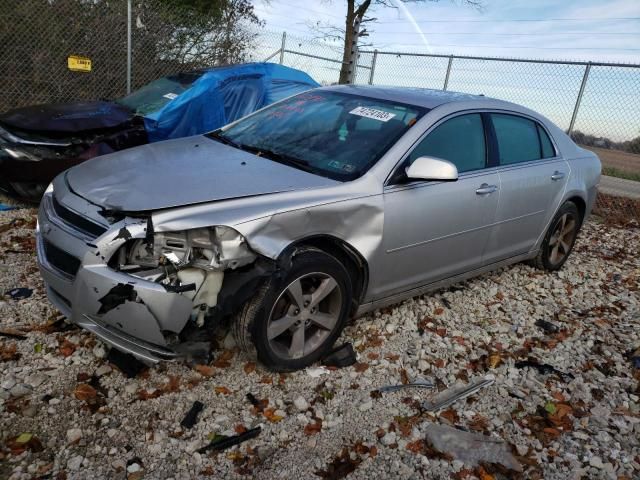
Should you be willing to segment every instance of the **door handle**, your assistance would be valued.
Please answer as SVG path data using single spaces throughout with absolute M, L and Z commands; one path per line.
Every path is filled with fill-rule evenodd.
M 559 171 L 555 171 L 551 177 L 551 180 L 556 181 L 563 179 L 565 176 L 564 172 Z
M 476 190 L 476 194 L 481 195 L 487 195 L 493 193 L 499 189 L 496 185 L 490 185 L 486 183 L 484 183 Z

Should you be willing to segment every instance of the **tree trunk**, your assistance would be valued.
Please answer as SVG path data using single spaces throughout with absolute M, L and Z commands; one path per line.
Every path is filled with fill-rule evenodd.
M 356 0 L 347 0 L 347 12 L 345 24 L 345 30 L 344 43 L 343 58 L 339 78 L 339 84 L 345 84 L 349 82 L 349 73 L 351 57 L 353 36 L 354 31 L 355 9 L 354 4 Z

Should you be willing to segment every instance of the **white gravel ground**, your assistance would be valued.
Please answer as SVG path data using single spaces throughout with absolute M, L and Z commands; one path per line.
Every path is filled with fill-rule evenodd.
M 631 363 L 631 352 L 640 347 L 640 227 L 620 229 L 592 221 L 584 227 L 573 255 L 562 271 L 550 275 L 521 264 L 484 276 L 439 293 L 416 298 L 358 320 L 346 330 L 341 341 L 354 342 L 360 363 L 313 378 L 308 370 L 286 375 L 272 374 L 234 351 L 219 352 L 217 364 L 196 370 L 179 363 L 165 364 L 131 380 L 104 360 L 105 347 L 82 330 L 46 333 L 42 327 L 57 314 L 47 301 L 36 266 L 33 249 L 34 209 L 0 212 L 0 229 L 14 220 L 12 228 L 0 234 L 0 294 L 17 286 L 35 289 L 30 299 L 0 298 L 0 328 L 27 331 L 24 340 L 0 336 L 0 478 L 20 479 L 41 478 L 321 478 L 420 478 L 593 478 L 640 479 L 640 371 Z M 509 442 L 524 472 L 505 471 L 494 464 L 474 466 L 438 453 L 422 439 L 430 423 L 453 425 Z M 420 378 L 433 379 L 441 389 L 491 374 L 496 383 L 437 415 L 421 412 L 418 404 L 435 394 L 417 389 L 371 396 L 371 391 L 382 385 Z M 228 435 L 260 425 L 264 428 L 258 438 L 221 453 L 195 453 L 214 434 Z M 530 357 L 573 375 L 574 379 L 514 366 Z M 205 404 L 195 428 L 183 430 L 179 423 L 196 399 Z M 269 403 L 261 413 L 245 399 L 248 392 Z M 560 331 L 547 335 L 535 322 L 542 319 L 553 323 Z M 24 432 L 34 436 L 27 444 L 14 440 Z M 100 378 L 87 389 L 92 374 Z

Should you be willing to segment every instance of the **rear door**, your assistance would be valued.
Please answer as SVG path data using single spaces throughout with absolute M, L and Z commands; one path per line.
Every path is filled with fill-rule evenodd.
M 483 262 L 487 264 L 531 251 L 557 209 L 562 198 L 569 175 L 569 165 L 560 155 L 543 126 L 532 118 L 510 113 L 498 113 L 494 112 L 489 115 L 497 147 L 501 193 L 497 208 L 495 224 L 491 232 L 484 255 Z
M 409 154 L 400 167 L 402 172 L 414 160 L 421 156 L 441 158 L 453 162 L 459 170 L 459 180 L 450 182 L 426 181 L 390 181 L 384 191 L 385 210 L 383 243 L 385 253 L 382 261 L 384 280 L 372 293 L 378 298 L 452 276 L 481 266 L 482 256 L 494 218 L 500 193 L 498 172 L 489 167 L 488 143 L 484 127 L 485 121 L 480 113 L 469 113 L 448 118 L 431 129 Z

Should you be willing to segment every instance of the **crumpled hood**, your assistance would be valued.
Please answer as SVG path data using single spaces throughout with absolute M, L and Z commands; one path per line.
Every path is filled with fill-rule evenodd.
M 74 192 L 91 202 L 107 209 L 135 212 L 156 210 L 205 202 L 337 185 L 339 182 L 287 166 L 220 143 L 203 136 L 185 138 L 145 145 L 95 158 L 70 169 L 66 174 L 68 185 Z
M 0 123 L 9 129 L 13 128 L 17 129 L 42 133 L 76 133 L 84 131 L 116 127 L 130 120 L 134 114 L 127 108 L 116 103 L 99 101 L 88 101 L 75 103 L 38 105 L 19 108 L 8 111 L 0 115 Z

